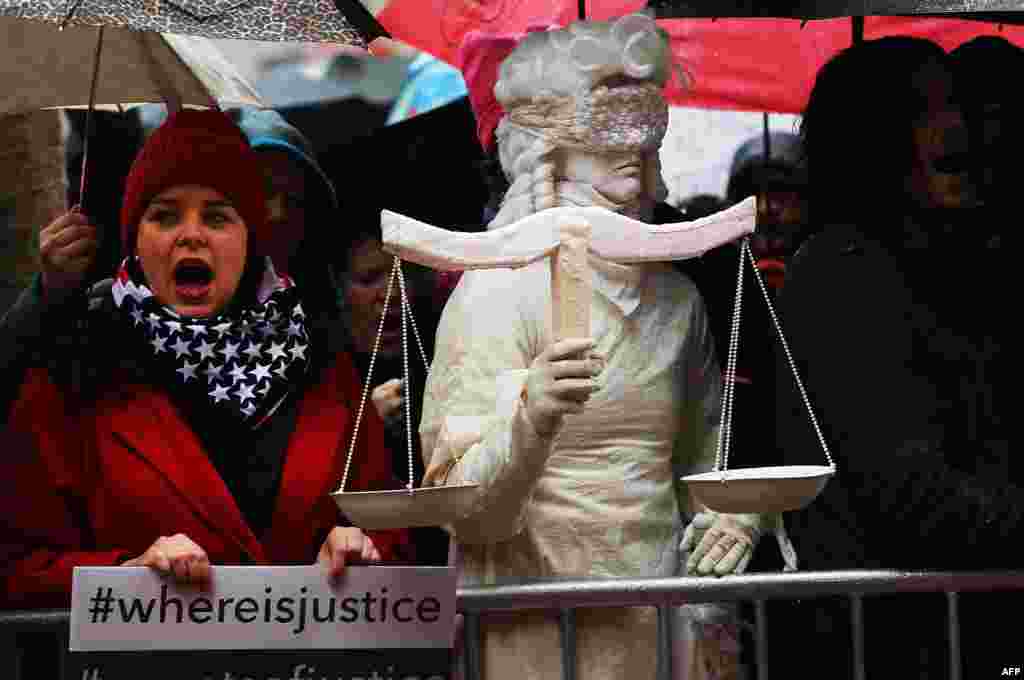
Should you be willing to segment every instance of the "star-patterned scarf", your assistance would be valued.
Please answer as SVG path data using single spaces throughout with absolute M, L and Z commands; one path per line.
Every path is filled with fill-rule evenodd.
M 197 398 L 209 400 L 213 408 L 237 419 L 255 429 L 264 423 L 288 396 L 293 386 L 308 370 L 309 337 L 306 327 L 306 317 L 293 282 L 286 276 L 278 276 L 268 257 L 255 302 L 241 307 L 234 305 L 228 311 L 208 317 L 181 317 L 174 310 L 158 301 L 146 284 L 136 256 L 123 261 L 112 288 L 114 302 L 137 338 L 148 345 L 146 352 L 156 360 L 159 374 L 169 375 L 174 384 Z

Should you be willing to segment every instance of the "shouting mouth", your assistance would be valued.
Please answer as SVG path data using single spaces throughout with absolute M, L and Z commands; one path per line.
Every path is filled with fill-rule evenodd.
M 182 260 L 175 266 L 174 273 L 175 292 L 182 299 L 191 303 L 197 303 L 203 301 L 209 294 L 214 277 L 214 273 L 210 265 L 206 262 L 197 258 L 187 258 Z
M 968 171 L 970 162 L 969 155 L 965 152 L 956 151 L 945 154 L 934 160 L 932 164 L 933 169 L 938 173 L 954 175 L 963 174 Z

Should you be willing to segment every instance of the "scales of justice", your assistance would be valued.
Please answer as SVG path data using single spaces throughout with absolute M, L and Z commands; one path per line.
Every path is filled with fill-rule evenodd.
M 522 267 L 547 257 L 551 262 L 552 328 L 555 339 L 590 337 L 591 273 L 588 255 L 623 264 L 685 260 L 741 238 L 736 300 L 723 392 L 722 417 L 714 471 L 682 477 L 696 499 L 712 510 L 725 513 L 776 513 L 803 508 L 815 499 L 836 470 L 759 272 L 753 267 L 807 411 L 821 443 L 828 465 L 776 466 L 728 469 L 728 461 L 735 368 L 738 346 L 744 259 L 755 265 L 747 240 L 756 228 L 756 199 L 752 197 L 728 209 L 695 221 L 654 226 L 599 207 L 557 207 L 544 210 L 501 228 L 483 232 L 460 232 L 443 229 L 385 210 L 381 216 L 383 249 L 395 256 L 384 309 L 341 484 L 332 496 L 339 508 L 355 526 L 370 530 L 447 525 L 471 513 L 476 497 L 477 483 L 414 488 L 412 436 L 409 400 L 405 398 L 409 480 L 404 490 L 347 492 L 345 488 L 365 406 L 384 320 L 396 278 L 400 286 L 404 373 L 408 378 L 408 327 L 412 328 L 424 364 L 429 367 L 406 293 L 400 262 L 405 260 L 441 271 Z

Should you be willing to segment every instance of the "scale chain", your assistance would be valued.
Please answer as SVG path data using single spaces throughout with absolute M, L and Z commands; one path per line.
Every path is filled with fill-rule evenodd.
M 408 361 L 408 338 L 407 323 L 411 326 L 427 375 L 430 370 L 429 362 L 410 305 L 400 258 L 395 256 L 384 304 L 364 385 L 360 405 L 355 423 L 355 427 L 349 450 L 340 490 L 344 491 L 366 402 L 369 394 L 376 359 L 379 354 L 379 348 L 394 282 L 397 278 L 400 290 L 400 302 L 402 306 L 402 326 L 403 384 L 408 462 L 408 481 L 405 487 L 412 492 L 414 485 L 414 465 L 412 441 L 412 428 L 409 372 Z
M 410 396 L 411 389 L 408 354 L 408 319 L 411 315 L 408 311 L 405 281 L 400 263 L 396 255 L 396 262 L 400 291 L 400 303 L 402 307 L 402 347 L 403 369 L 403 396 L 402 400 L 405 412 L 405 427 L 407 443 L 408 463 L 408 479 L 406 487 L 411 493 L 414 487 L 414 458 L 412 440 L 411 400 Z
M 734 397 L 736 370 L 736 365 L 738 358 L 740 321 L 741 317 L 744 264 L 743 257 L 743 248 L 748 243 L 745 238 L 741 245 L 740 255 L 738 263 L 738 274 L 733 316 L 732 320 L 722 399 L 722 412 L 720 416 L 720 427 L 718 445 L 716 455 L 716 467 L 722 474 L 723 482 L 728 466 L 728 458 L 731 439 L 732 416 L 734 408 Z
M 801 397 L 823 450 L 830 468 L 834 471 L 836 467 L 805 388 L 788 344 L 766 286 L 756 266 L 756 262 L 750 249 L 746 248 L 747 254 L 764 297 L 774 326 Z
M 409 479 L 407 487 L 411 492 L 414 487 L 414 457 L 412 439 L 411 388 L 409 379 L 408 360 L 408 345 L 406 327 L 406 320 L 411 326 L 424 364 L 426 377 L 429 377 L 430 367 L 415 321 L 405 284 L 404 273 L 399 263 L 398 270 L 398 277 L 400 289 L 400 299 L 403 309 L 403 359 L 405 370 L 405 378 L 403 402 L 405 406 Z
M 424 366 L 426 372 L 429 377 L 430 365 L 419 334 L 407 295 L 405 291 L 404 282 L 404 277 L 401 267 L 398 273 L 402 294 L 403 313 L 407 314 L 415 337 Z
M 373 348 L 366 378 L 364 382 L 360 404 L 354 426 L 339 492 L 344 492 L 353 455 L 359 434 L 361 422 L 369 392 L 369 387 L 372 383 L 372 376 L 375 363 L 378 353 L 391 294 L 399 265 L 399 258 L 396 257 L 389 280 L 381 318 Z
M 728 469 L 729 457 L 731 451 L 734 415 L 735 411 L 735 396 L 741 335 L 740 334 L 742 313 L 743 288 L 746 278 L 741 276 L 737 288 L 737 294 L 735 310 L 731 333 L 729 364 L 727 368 L 727 377 L 729 388 L 729 404 L 727 416 L 726 442 L 723 453 L 723 470 Z M 748 248 L 749 238 L 742 241 L 739 265 L 742 272 L 743 261 L 742 256 L 742 248 Z
M 745 238 L 741 244 L 736 293 L 724 381 L 719 439 L 716 454 L 716 469 L 721 472 L 723 481 L 727 470 L 735 399 L 734 392 L 739 346 L 739 333 L 741 322 L 744 256 L 748 259 L 754 272 L 754 276 L 760 288 L 801 397 L 830 468 L 834 471 L 836 467 L 794 360 L 774 307 L 749 245 L 749 238 Z

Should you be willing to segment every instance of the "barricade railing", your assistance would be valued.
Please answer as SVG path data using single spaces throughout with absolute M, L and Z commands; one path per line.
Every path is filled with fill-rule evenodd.
M 962 680 L 959 635 L 958 593 L 1024 590 L 1024 571 L 958 572 L 907 572 L 883 570 L 852 570 L 844 571 L 751 574 L 718 578 L 679 578 L 539 581 L 523 584 L 459 588 L 456 608 L 463 614 L 462 667 L 465 680 L 481 680 L 481 615 L 495 611 L 558 610 L 562 641 L 562 679 L 575 680 L 576 657 L 574 611 L 581 608 L 608 607 L 652 607 L 658 610 L 658 680 L 671 679 L 671 607 L 696 603 L 753 602 L 755 610 L 755 653 L 758 680 L 769 680 L 766 650 L 768 620 L 765 609 L 766 600 L 845 596 L 850 598 L 854 680 L 865 679 L 863 597 L 900 593 L 945 593 L 947 598 L 950 680 Z M 68 613 L 64 611 L 29 611 L 23 612 L 0 612 L 0 677 L 16 680 L 33 680 L 31 669 L 22 668 L 16 637 L 21 632 L 50 631 L 55 637 L 56 650 L 67 650 Z

